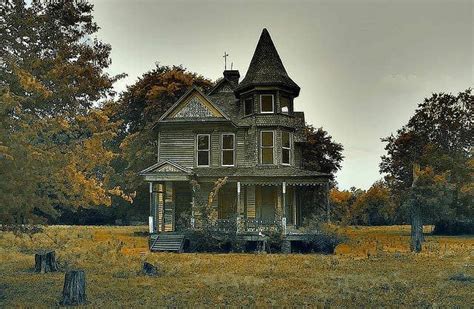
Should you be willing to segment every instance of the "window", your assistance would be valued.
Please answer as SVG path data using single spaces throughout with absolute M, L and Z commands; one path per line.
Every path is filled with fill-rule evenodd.
M 222 138 L 221 142 L 222 148 L 221 153 L 221 158 L 222 166 L 234 166 L 235 142 L 235 135 L 232 133 L 225 133 L 227 134 L 222 134 Z
M 273 113 L 274 111 L 274 99 L 273 95 L 261 95 L 260 98 L 260 105 L 261 113 Z
M 273 164 L 274 162 L 274 156 L 273 152 L 274 144 L 274 132 L 272 131 L 262 131 L 261 134 L 261 163 L 264 164 Z
M 253 114 L 253 99 L 252 97 L 250 98 L 245 99 L 244 104 L 244 115 L 247 116 Z
M 288 132 L 284 132 L 283 130 L 282 135 L 282 164 L 285 165 L 290 165 L 291 149 L 291 134 Z
M 290 99 L 287 97 L 283 97 L 283 95 L 280 99 L 281 113 L 285 114 L 289 114 L 290 112 Z
M 210 135 L 208 134 L 198 134 L 197 137 L 197 166 L 209 166 L 210 160 Z

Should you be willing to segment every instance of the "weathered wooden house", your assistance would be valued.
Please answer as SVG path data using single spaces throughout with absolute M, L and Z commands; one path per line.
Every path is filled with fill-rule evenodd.
M 196 205 L 198 198 L 206 200 L 217 179 L 227 177 L 227 181 L 213 200 L 212 205 L 217 211 L 217 222 L 238 219 L 242 237 L 253 237 L 277 226 L 290 238 L 297 238 L 299 228 L 312 210 L 302 207 L 302 192 L 312 190 L 327 194 L 328 174 L 302 169 L 302 143 L 304 139 L 304 112 L 294 111 L 294 102 L 301 88 L 289 77 L 268 32 L 265 28 L 261 35 L 246 75 L 240 82 L 238 70 L 225 70 L 222 78 L 207 94 L 193 87 L 177 101 L 157 122 L 157 163 L 144 170 L 140 173 L 150 185 L 150 229 L 153 234 L 170 235 L 186 226 L 195 227 Z M 190 182 L 199 183 L 200 191 L 194 190 Z

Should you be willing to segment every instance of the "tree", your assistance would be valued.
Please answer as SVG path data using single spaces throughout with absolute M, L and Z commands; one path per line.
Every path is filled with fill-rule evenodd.
M 136 203 L 140 206 L 135 213 L 145 214 L 148 206 L 148 187 L 137 173 L 156 162 L 156 148 L 157 134 L 154 126 L 160 117 L 192 86 L 200 87 L 204 91 L 209 90 L 212 85 L 211 81 L 195 73 L 190 72 L 180 66 L 162 66 L 157 63 L 154 69 L 143 74 L 141 78 L 134 84 L 128 87 L 113 104 L 113 110 L 112 121 L 121 123 L 117 135 L 113 142 L 113 149 L 120 154 L 113 162 L 113 166 L 116 172 L 113 182 L 116 186 L 120 186 L 126 192 L 137 192 Z M 124 218 L 130 216 L 130 211 L 127 204 L 118 199 L 113 199 L 118 211 L 123 213 Z
M 381 140 L 387 143 L 385 149 L 388 153 L 383 156 L 379 171 L 386 174 L 386 180 L 398 201 L 401 205 L 408 198 L 414 180 L 412 170 L 413 165 L 417 164 L 425 168 L 431 168 L 438 174 L 446 173 L 448 183 L 452 184 L 453 193 L 449 205 L 453 211 L 452 215 L 458 218 L 474 218 L 473 199 L 473 171 L 471 162 L 474 131 L 473 121 L 474 107 L 474 98 L 471 88 L 456 95 L 442 93 L 434 94 L 419 105 L 417 109 L 406 125 L 395 134 Z
M 0 18 L 0 117 L 0 185 L 2 210 L 0 220 L 4 222 L 24 223 L 47 220 L 58 216 L 63 209 L 74 209 L 98 205 L 110 205 L 112 195 L 124 196 L 120 188 L 111 186 L 109 181 L 112 170 L 109 163 L 116 155 L 106 146 L 117 130 L 117 124 L 110 121 L 111 111 L 107 99 L 114 94 L 112 85 L 120 76 L 110 76 L 103 71 L 110 65 L 110 45 L 89 38 L 99 29 L 92 17 L 92 5 L 79 1 L 50 2 L 34 1 L 28 5 L 19 0 L 15 0 L 3 6 Z
M 429 167 L 422 169 L 417 165 L 413 166 L 413 183 L 411 187 L 407 192 L 408 197 L 402 206 L 409 212 L 411 220 L 411 243 L 410 247 L 412 252 L 419 252 L 422 250 L 423 234 L 423 221 L 430 218 L 435 220 L 441 218 L 446 217 L 452 214 L 452 210 L 448 205 L 449 200 L 451 199 L 452 191 L 448 182 L 448 173 L 440 174 L 436 174 L 433 168 Z
M 353 219 L 357 224 L 370 225 L 385 225 L 393 223 L 393 220 L 395 216 L 395 203 L 393 202 L 390 190 L 383 181 L 376 181 L 369 189 L 358 196 L 355 200 L 352 207 L 353 209 Z
M 317 171 L 330 174 L 331 176 L 331 180 L 334 180 L 334 176 L 335 172 L 341 169 L 341 164 L 344 157 L 342 156 L 343 147 L 342 145 L 333 141 L 331 136 L 322 128 L 315 129 L 312 125 L 306 125 L 305 130 L 306 141 L 302 144 L 302 150 L 303 166 L 305 169 Z

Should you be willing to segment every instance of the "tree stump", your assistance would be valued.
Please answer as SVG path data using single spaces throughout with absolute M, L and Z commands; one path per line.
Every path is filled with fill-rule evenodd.
M 55 251 L 45 251 L 35 254 L 35 272 L 45 273 L 50 272 L 54 272 L 58 271 L 58 268 L 55 256 Z
M 153 264 L 146 262 L 144 262 L 143 265 L 142 269 L 142 273 L 145 275 L 152 276 L 156 276 L 160 274 L 160 271 L 158 267 L 153 265 Z
M 62 296 L 61 305 L 81 305 L 86 303 L 86 289 L 85 272 L 82 270 L 70 270 L 65 274 L 65 278 Z

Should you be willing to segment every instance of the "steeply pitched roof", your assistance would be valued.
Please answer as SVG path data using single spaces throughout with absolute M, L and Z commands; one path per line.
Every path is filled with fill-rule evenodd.
M 294 91 L 297 96 L 299 94 L 300 88 L 288 75 L 279 56 L 267 29 L 263 29 L 255 51 L 247 72 L 246 75 L 240 84 L 236 87 L 236 94 L 251 86 L 281 86 L 286 87 Z
M 217 106 L 203 93 L 195 86 L 193 86 L 172 106 L 162 115 L 157 123 L 169 120 L 186 120 L 184 121 L 193 120 L 230 120 L 229 116 L 224 112 Z M 197 104 L 204 114 L 200 116 L 196 115 L 197 117 L 185 115 L 181 116 L 177 114 L 181 111 L 186 107 L 188 103 L 192 103 Z M 197 99 L 191 102 L 192 99 Z

